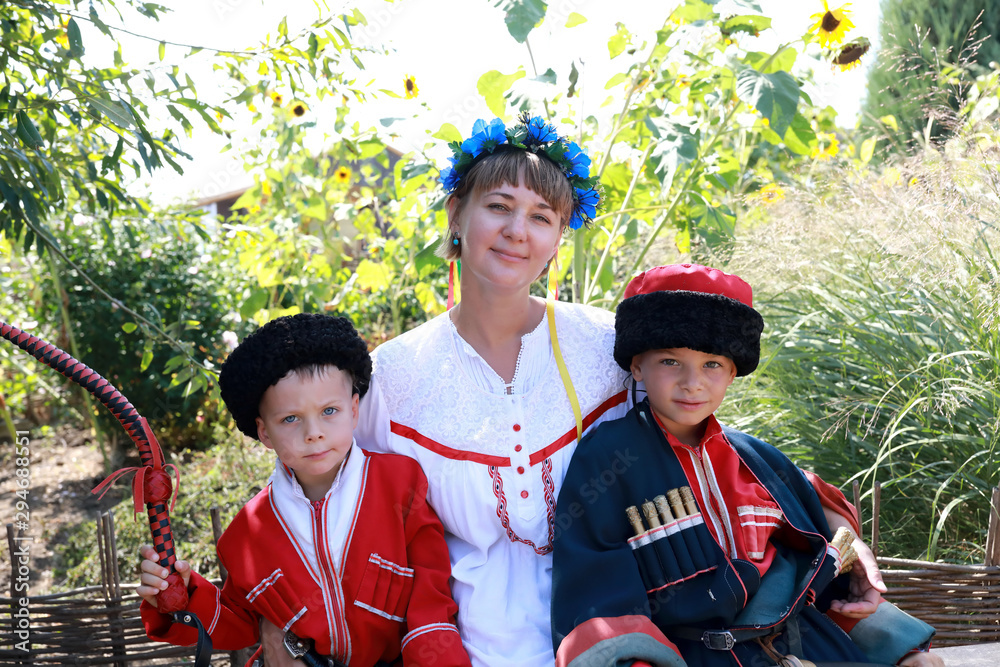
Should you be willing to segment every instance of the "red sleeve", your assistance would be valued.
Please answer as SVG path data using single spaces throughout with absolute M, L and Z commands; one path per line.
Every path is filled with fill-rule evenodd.
M 860 533 L 860 525 L 856 509 L 839 489 L 825 482 L 818 476 L 811 472 L 802 470 L 814 488 L 823 506 L 839 514 L 849 521 L 856 536 Z
M 196 615 L 212 639 L 213 650 L 238 650 L 252 645 L 258 641 L 259 617 L 248 607 L 236 602 L 242 597 L 230 587 L 231 578 L 221 590 L 213 583 L 193 571 L 189 583 L 189 603 L 186 610 Z M 148 637 L 153 640 L 184 646 L 193 645 L 197 639 L 197 631 L 193 628 L 174 622 L 171 615 L 161 613 L 143 600 L 140 608 L 142 620 Z
M 602 665 L 629 664 L 633 667 L 650 667 L 655 664 L 664 667 L 685 667 L 686 663 L 677 648 L 648 617 L 641 615 L 592 618 L 575 627 L 559 645 L 556 655 L 556 667 L 578 666 L 583 667 L 596 667 Z
M 402 655 L 404 664 L 425 667 L 463 667 L 472 665 L 463 645 L 455 622 L 458 608 L 452 597 L 449 583 L 451 572 L 448 550 L 440 520 L 427 502 L 427 480 L 417 464 L 413 461 L 415 485 L 404 519 L 404 526 L 408 564 L 414 570 L 412 590 L 406 613 L 406 634 L 402 641 Z

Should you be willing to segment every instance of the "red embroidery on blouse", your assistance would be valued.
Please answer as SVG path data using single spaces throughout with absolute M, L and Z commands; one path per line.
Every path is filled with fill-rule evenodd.
M 551 459 L 546 459 L 541 468 L 547 514 L 548 538 L 547 544 L 540 547 L 533 542 L 522 538 L 515 533 L 510 526 L 506 497 L 503 490 L 503 481 L 496 466 L 489 466 L 489 470 L 493 483 L 494 492 L 498 500 L 497 515 L 506 531 L 510 541 L 522 543 L 530 547 L 539 555 L 545 555 L 551 553 L 553 548 L 552 544 L 554 537 L 555 496 L 554 483 L 551 473 L 552 469 Z

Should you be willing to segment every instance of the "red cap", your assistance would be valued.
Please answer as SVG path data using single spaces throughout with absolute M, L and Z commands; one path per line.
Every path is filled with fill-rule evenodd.
M 729 274 L 717 269 L 695 264 L 674 264 L 654 268 L 639 274 L 629 282 L 624 295 L 625 299 L 637 295 L 663 291 L 686 291 L 721 295 L 740 302 L 752 308 L 752 288 L 748 283 L 737 276 Z

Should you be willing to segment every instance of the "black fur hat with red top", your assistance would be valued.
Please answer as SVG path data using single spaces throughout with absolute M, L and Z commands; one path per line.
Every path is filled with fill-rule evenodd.
M 634 356 L 650 349 L 687 348 L 732 359 L 740 376 L 748 375 L 756 369 L 760 354 L 760 338 L 763 328 L 763 318 L 752 306 L 752 287 L 739 277 L 716 269 L 694 264 L 676 264 L 657 267 L 644 272 L 632 279 L 616 312 L 616 335 L 614 355 L 618 364 L 628 372 Z

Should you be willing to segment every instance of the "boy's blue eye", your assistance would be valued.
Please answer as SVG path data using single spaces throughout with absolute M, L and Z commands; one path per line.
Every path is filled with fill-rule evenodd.
M 323 414 L 326 416 L 330 416 L 336 413 L 337 412 L 337 408 L 332 407 L 328 407 L 324 409 Z
M 293 415 L 289 415 L 282 419 L 282 423 L 290 423 L 294 422 L 297 418 Z

